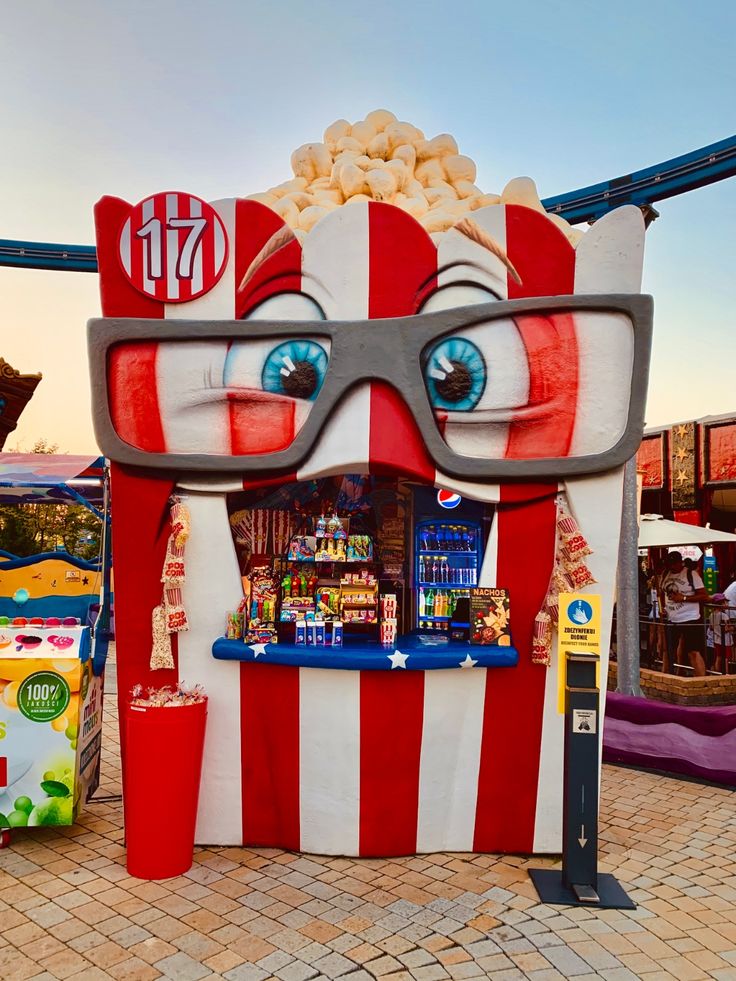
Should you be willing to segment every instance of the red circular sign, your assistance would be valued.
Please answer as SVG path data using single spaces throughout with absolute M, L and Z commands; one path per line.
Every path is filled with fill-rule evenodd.
M 210 291 L 221 277 L 228 259 L 228 240 L 224 224 L 212 206 L 198 197 L 180 192 L 163 192 L 149 197 L 132 207 L 121 228 L 118 243 L 118 253 L 122 268 L 129 282 L 143 294 L 166 303 L 185 303 Z

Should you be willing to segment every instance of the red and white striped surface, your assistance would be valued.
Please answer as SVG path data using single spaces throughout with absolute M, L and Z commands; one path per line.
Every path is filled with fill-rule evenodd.
M 443 672 L 344 672 L 213 661 L 210 643 L 222 632 L 223 611 L 235 605 L 241 589 L 222 491 L 230 482 L 191 481 L 192 535 L 188 544 L 185 598 L 192 630 L 178 636 L 178 676 L 206 684 L 211 699 L 198 834 L 201 843 L 252 843 L 334 853 L 387 854 L 437 850 L 550 851 L 560 847 L 562 720 L 557 711 L 557 665 L 547 670 L 530 662 L 532 623 L 546 591 L 553 559 L 556 485 L 489 485 L 452 481 L 437 472 L 399 392 L 376 382 L 363 384 L 344 400 L 300 472 L 279 480 L 346 472 L 394 472 L 499 504 L 483 567 L 483 585 L 502 585 L 511 591 L 514 642 L 521 654 L 518 668 Z M 280 218 L 256 202 L 215 202 L 233 245 L 224 275 L 210 293 L 188 304 L 168 306 L 136 293 L 110 260 L 109 250 L 124 202 L 103 198 L 97 214 L 103 312 L 108 316 L 245 317 L 262 302 L 285 292 L 307 291 L 331 318 L 372 318 L 412 314 L 433 290 L 443 286 L 452 305 L 474 301 L 461 282 L 490 286 L 501 296 L 637 291 L 641 266 L 641 218 L 634 208 L 595 225 L 575 251 L 544 215 L 516 206 L 486 208 L 473 215 L 507 251 L 524 284 L 520 288 L 497 260 L 457 233 L 447 233 L 438 250 L 414 220 L 391 206 L 369 203 L 334 211 L 314 228 L 301 249 L 296 242 L 278 251 L 238 294 L 236 286 L 269 237 L 281 226 Z M 612 324 L 532 317 L 522 330 L 530 396 L 550 401 L 551 413 L 534 428 L 512 421 L 498 439 L 498 452 L 518 457 L 587 452 L 621 423 L 620 377 L 630 365 L 631 348 Z M 148 345 L 120 351 L 113 360 L 110 387 L 118 429 L 132 443 L 155 454 L 186 439 L 190 449 L 230 453 L 235 441 L 231 417 L 214 408 L 187 422 L 177 409 L 207 355 L 195 345 Z M 160 599 L 162 520 L 172 481 L 114 466 L 113 487 L 117 610 L 121 688 L 145 679 L 150 641 L 150 610 Z M 620 509 L 620 473 L 566 482 L 572 506 L 596 552 L 591 563 L 604 598 L 603 629 L 609 622 Z
M 227 260 L 228 244 L 223 222 L 217 212 L 209 204 L 194 196 L 177 192 L 165 192 L 148 197 L 131 209 L 120 230 L 118 250 L 121 267 L 132 286 L 144 294 L 155 299 L 174 303 L 187 302 L 211 290 L 222 274 Z

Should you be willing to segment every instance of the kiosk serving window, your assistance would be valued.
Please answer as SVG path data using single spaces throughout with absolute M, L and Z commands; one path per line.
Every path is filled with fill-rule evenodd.
M 320 655 L 345 668 L 372 655 L 383 668 L 392 669 L 388 652 L 408 648 L 421 653 L 423 665 L 434 656 L 454 659 L 471 641 L 470 600 L 482 577 L 482 561 L 495 507 L 472 501 L 408 480 L 348 474 L 228 495 L 229 522 L 242 579 L 243 599 L 236 610 L 226 611 L 223 620 L 224 639 L 215 642 L 215 656 L 246 659 L 264 652 L 303 659 L 307 665 Z M 485 651 L 490 664 L 496 654 L 504 664 L 514 663 L 516 654 L 506 637 L 505 651 Z

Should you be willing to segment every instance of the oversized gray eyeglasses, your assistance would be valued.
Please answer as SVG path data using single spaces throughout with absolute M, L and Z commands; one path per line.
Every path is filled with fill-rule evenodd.
M 451 477 L 478 480 L 554 478 L 612 470 L 634 456 L 642 437 L 652 335 L 653 301 L 650 296 L 634 294 L 543 296 L 494 302 L 398 318 L 352 321 L 221 321 L 106 318 L 89 320 L 88 335 L 94 426 L 101 451 L 114 461 L 145 468 L 165 469 L 173 473 L 199 472 L 256 474 L 293 473 L 305 462 L 341 399 L 359 383 L 382 380 L 395 388 L 409 407 L 436 468 Z M 480 325 L 487 326 L 491 341 L 494 322 L 524 315 L 582 314 L 587 312 L 624 315 L 629 324 L 622 326 L 620 318 L 611 318 L 611 331 L 633 329 L 633 366 L 621 384 L 628 386 L 628 414 L 622 433 L 612 435 L 612 445 L 600 452 L 558 457 L 516 459 L 469 456 L 454 451 L 442 436 L 427 387 L 425 369 L 433 348 L 443 338 Z M 108 388 L 108 359 L 115 345 L 155 342 L 218 340 L 230 343 L 270 339 L 281 342 L 296 339 L 329 339 L 330 349 L 326 374 L 303 425 L 286 448 L 274 452 L 233 455 L 181 452 L 152 453 L 129 444 L 119 436 L 112 418 Z

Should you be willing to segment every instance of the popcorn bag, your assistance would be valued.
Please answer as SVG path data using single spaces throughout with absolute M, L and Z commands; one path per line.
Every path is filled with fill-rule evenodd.
M 145 690 L 138 686 L 132 691 L 125 718 L 126 752 L 123 757 L 123 793 L 128 872 L 131 876 L 148 880 L 166 879 L 185 874 L 192 866 L 196 821 L 207 715 L 207 698 L 200 686 L 189 689 L 182 687 Z

